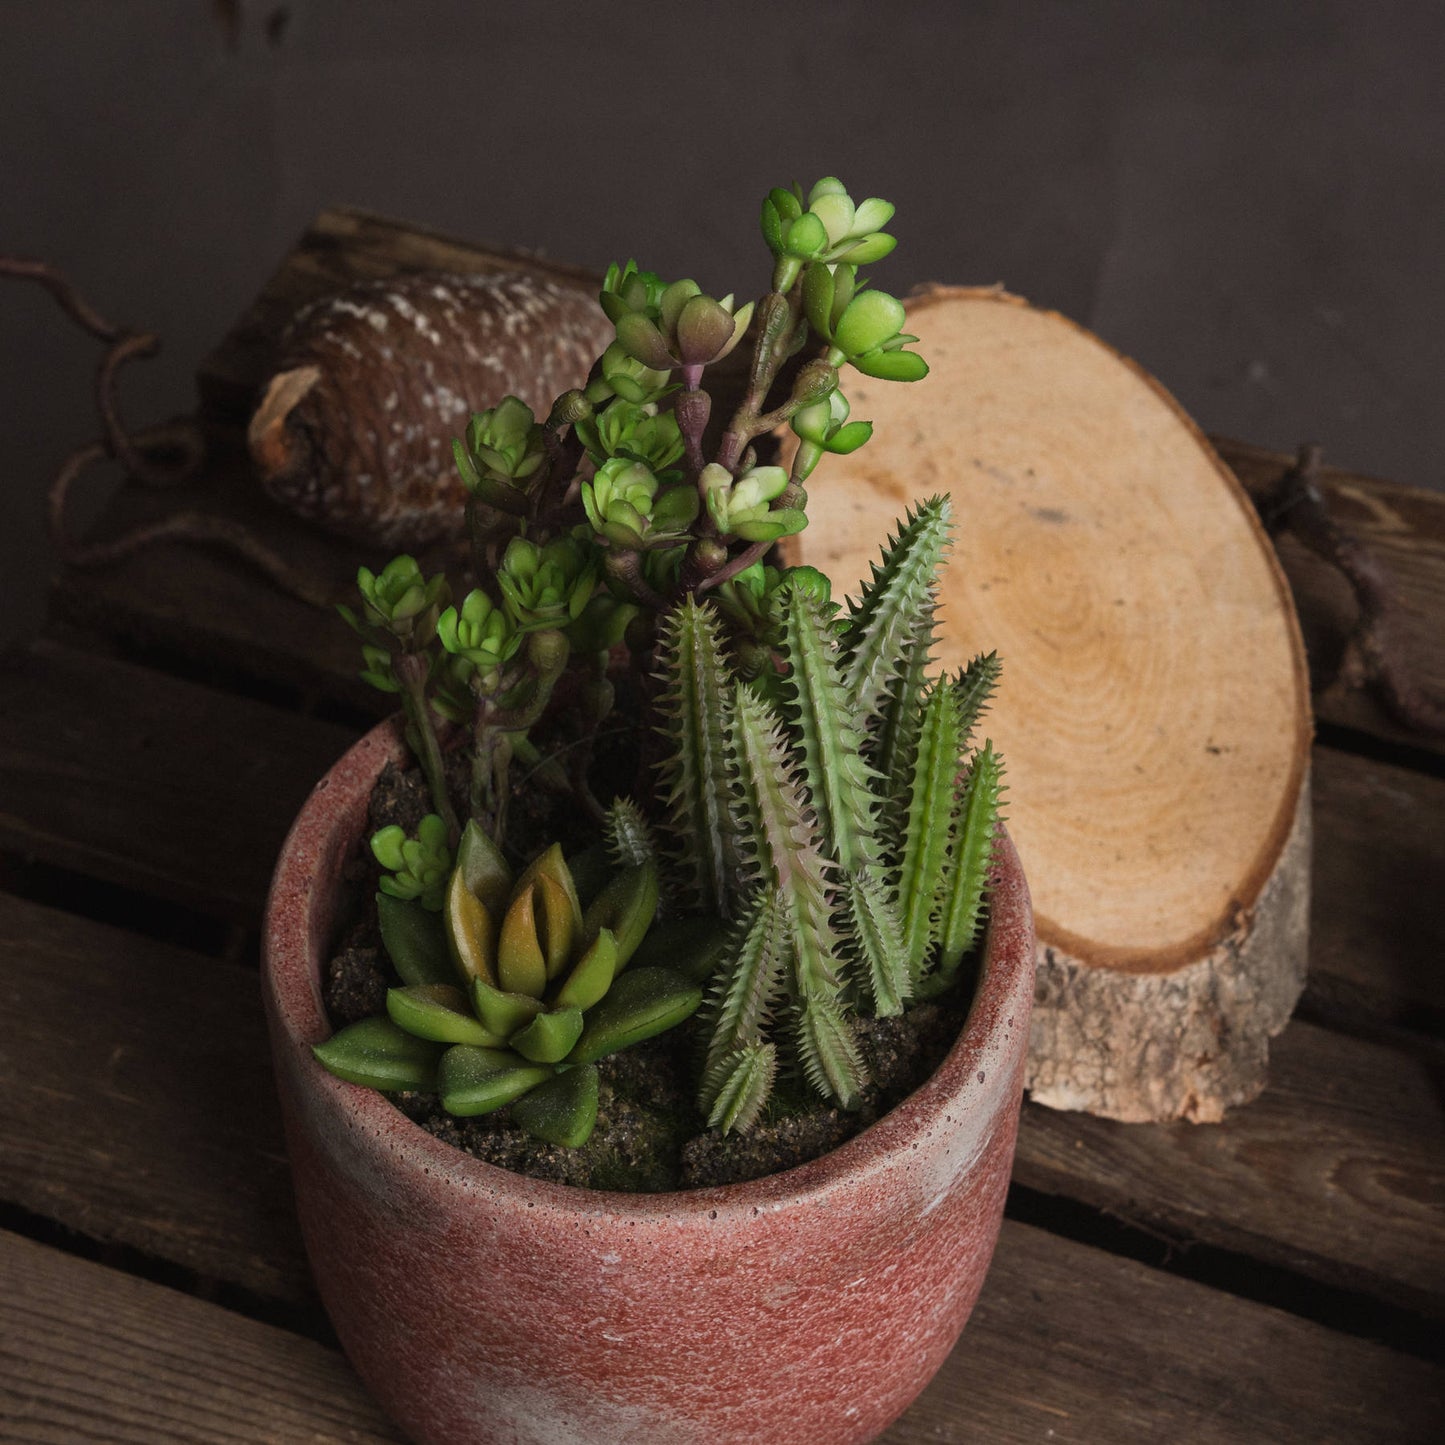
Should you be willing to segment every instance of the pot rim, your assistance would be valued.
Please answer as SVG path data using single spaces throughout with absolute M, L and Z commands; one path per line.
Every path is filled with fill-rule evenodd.
M 747 1182 L 655 1193 L 599 1190 L 541 1180 L 491 1164 L 429 1134 L 378 1091 L 342 1081 L 321 1066 L 310 1050 L 333 1032 L 321 998 L 320 960 L 309 945 L 317 912 L 310 882 L 298 893 L 285 882 L 335 850 L 340 813 L 370 791 L 384 763 L 406 756 L 399 717 L 375 727 L 354 744 L 315 787 L 295 820 L 281 849 L 266 906 L 262 970 L 274 1050 L 285 1049 L 309 1086 L 384 1151 L 393 1165 L 418 1170 L 467 1191 L 509 1196 L 525 1204 L 582 1216 L 684 1217 L 760 1214 L 807 1199 L 820 1201 L 845 1183 L 856 1188 L 859 1176 L 883 1170 L 890 1159 L 920 1148 L 928 1136 L 985 1122 L 1004 1108 L 1016 1108 L 1032 1004 L 1035 940 L 1028 885 L 1012 839 L 1002 830 L 995 860 L 984 956 L 973 1000 L 958 1038 L 933 1074 L 909 1096 L 866 1128 L 823 1156 Z M 354 832 L 341 849 L 343 859 L 355 842 Z

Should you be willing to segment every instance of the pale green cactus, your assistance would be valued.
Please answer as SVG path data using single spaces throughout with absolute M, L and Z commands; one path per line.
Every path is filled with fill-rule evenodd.
M 970 760 L 965 739 L 998 674 L 995 658 L 981 659 L 961 676 L 924 684 L 934 608 L 934 579 L 949 536 L 949 500 L 935 497 L 909 516 L 858 601 L 840 619 L 810 574 L 793 587 L 786 572 L 774 594 L 781 675 L 773 695 L 736 677 L 725 655 L 718 616 L 709 605 L 686 600 L 666 624 L 660 656 L 670 751 L 662 761 L 672 836 L 686 842 L 696 900 L 734 918 L 732 940 L 707 1007 L 711 1033 L 700 1101 L 714 1127 L 744 1130 L 759 1117 L 778 1071 L 780 1044 L 819 1094 L 846 1107 L 854 1103 L 866 1082 L 852 1023 L 859 1011 L 895 1015 L 913 998 L 946 988 L 976 939 L 999 814 L 1000 764 L 990 746 Z

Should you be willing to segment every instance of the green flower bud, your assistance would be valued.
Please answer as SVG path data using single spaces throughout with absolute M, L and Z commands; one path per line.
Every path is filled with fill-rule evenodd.
M 701 367 L 726 357 L 742 338 L 752 317 L 753 303 L 749 303 L 734 314 L 734 298 L 729 295 L 720 301 L 702 294 L 694 281 L 679 281 L 664 290 L 656 316 L 631 311 L 617 320 L 617 342 L 633 359 L 654 370 L 668 370 L 675 367 Z
M 472 686 L 488 692 L 497 685 L 499 669 L 516 653 L 522 639 L 522 633 L 514 628 L 505 615 L 481 589 L 474 589 L 465 598 L 460 611 L 453 606 L 440 615 L 437 625 L 437 634 L 447 652 L 463 659 L 476 671 Z
M 782 293 L 790 290 L 803 266 L 810 262 L 867 264 L 889 255 L 897 241 L 881 229 L 895 214 L 892 204 L 879 198 L 870 198 L 856 206 L 839 180 L 825 176 L 814 185 L 804 205 L 801 189 L 795 185 L 791 190 L 774 189 L 763 203 L 762 233 L 775 258 L 773 289 Z
M 787 488 L 788 475 L 784 468 L 773 466 L 753 467 L 734 480 L 723 467 L 714 463 L 704 468 L 699 481 L 709 513 L 720 534 L 752 541 L 771 541 L 803 529 L 802 513 L 789 509 L 772 513 L 769 504 Z
M 896 243 L 894 238 L 881 232 L 896 211 L 892 204 L 879 198 L 870 198 L 856 207 L 837 178 L 826 177 L 815 184 L 809 198 L 809 211 L 822 221 L 827 235 L 827 248 L 821 258 L 828 261 L 847 260 L 856 265 L 881 259 L 892 251 Z
M 677 420 L 672 412 L 659 413 L 657 404 L 639 405 L 620 398 L 614 398 L 599 415 L 577 424 L 577 434 L 599 467 L 611 458 L 622 457 L 645 463 L 656 472 L 664 471 L 683 454 L 684 444 Z
M 629 259 L 623 267 L 615 263 L 608 267 L 599 301 L 605 314 L 615 324 L 628 313 L 656 314 L 665 286 L 656 273 L 640 270 L 634 260 Z
M 732 309 L 732 297 L 727 297 L 721 302 L 706 296 L 698 295 L 689 300 L 680 313 L 675 328 L 677 350 L 682 364 L 702 366 L 720 360 L 732 351 L 747 329 L 753 310 L 753 303 L 748 303 L 734 316 Z
M 602 402 L 615 395 L 635 404 L 645 404 L 657 401 L 670 390 L 670 373 L 666 370 L 654 370 L 630 355 L 619 339 L 608 346 L 598 361 L 600 375 L 587 385 L 585 397 L 594 404 Z
M 591 480 L 582 484 L 581 492 L 585 513 L 594 531 L 616 545 L 636 549 L 642 549 L 659 483 L 656 475 L 643 463 L 616 457 L 601 467 Z
M 521 632 L 560 626 L 579 615 L 593 589 L 596 575 L 589 552 L 570 537 L 557 538 L 541 547 L 521 537 L 511 540 L 495 577 L 512 617 Z
M 412 651 L 425 647 L 434 635 L 438 611 L 448 598 L 449 588 L 444 575 L 438 574 L 430 579 L 425 578 L 414 558 L 404 554 L 394 558 L 378 575 L 363 567 L 358 570 L 357 585 L 362 598 L 365 621 L 373 627 L 384 630 Z
M 517 516 L 526 513 L 525 490 L 518 485 L 537 472 L 545 459 L 544 429 L 536 423 L 532 411 L 517 397 L 508 395 L 494 408 L 472 416 L 464 439 L 453 440 L 453 453 L 459 473 L 468 490 L 490 505 Z

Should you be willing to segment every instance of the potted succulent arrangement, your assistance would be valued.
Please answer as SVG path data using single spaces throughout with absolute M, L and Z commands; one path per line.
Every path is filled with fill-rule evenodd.
M 278 866 L 268 917 L 265 991 L 303 1227 L 321 1293 L 350 1357 L 391 1415 L 421 1441 L 840 1441 L 868 1439 L 908 1404 L 951 1348 L 978 1291 L 999 1226 L 1021 1096 L 1034 956 L 1027 888 L 999 819 L 1001 760 L 971 735 L 999 675 L 991 653 L 954 676 L 929 676 L 937 572 L 950 541 L 950 499 L 925 500 L 900 521 L 860 597 L 838 604 L 813 568 L 773 565 L 775 545 L 806 527 L 806 485 L 825 456 L 862 447 L 872 428 L 849 418 L 840 369 L 905 383 L 926 374 L 896 299 L 865 284 L 857 269 L 889 254 L 892 206 L 823 182 L 769 192 L 761 216 L 774 268 L 766 295 L 744 306 L 626 264 L 609 269 L 599 301 L 617 332 L 584 387 L 562 395 L 542 420 L 514 396 L 474 418 L 454 451 L 469 497 L 467 590 L 403 557 L 359 578 L 364 676 L 399 699 L 402 717 L 361 741 L 323 782 L 296 823 Z M 370 1002 L 354 1008 L 324 990 L 361 857 L 371 860 L 358 929 L 374 940 Z M 736 405 L 714 414 L 723 362 L 748 341 Z M 946 1033 L 932 1056 L 916 1040 L 922 1016 Z M 784 465 L 765 450 L 782 429 L 792 437 Z M 894 1070 L 901 1038 L 917 1070 Z

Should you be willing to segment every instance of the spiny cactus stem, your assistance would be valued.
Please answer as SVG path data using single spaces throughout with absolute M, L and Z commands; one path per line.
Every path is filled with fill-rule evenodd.
M 419 744 L 420 761 L 435 811 L 447 825 L 449 845 L 454 847 L 460 835 L 460 828 L 448 794 L 440 748 L 425 691 L 428 667 L 425 657 L 408 651 L 395 657 L 393 663 L 394 674 L 399 685 L 403 710 L 411 730 Z

